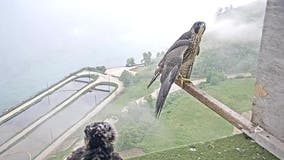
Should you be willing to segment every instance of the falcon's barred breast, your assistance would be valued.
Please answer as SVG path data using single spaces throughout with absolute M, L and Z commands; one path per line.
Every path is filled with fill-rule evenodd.
M 181 65 L 180 72 L 181 76 L 185 77 L 186 78 L 190 78 L 190 77 L 192 70 L 193 64 L 196 56 L 199 54 L 200 50 L 200 45 L 199 47 L 201 40 L 202 36 L 206 28 L 205 25 L 204 21 L 199 23 L 203 23 L 204 26 L 199 29 L 197 33 L 193 36 L 191 36 L 191 42 L 184 54 L 182 66 Z

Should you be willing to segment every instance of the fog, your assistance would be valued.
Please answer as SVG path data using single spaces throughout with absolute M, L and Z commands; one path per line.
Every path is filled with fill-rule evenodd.
M 150 50 L 154 52 L 167 49 L 177 36 L 189 29 L 194 21 L 199 20 L 207 21 L 208 25 L 212 24 L 217 9 L 222 6 L 232 4 L 237 6 L 241 4 L 249 3 L 249 1 L 243 1 L 235 2 L 228 0 L 223 0 L 216 3 L 208 1 L 154 1 L 140 1 L 136 2 L 128 1 L 69 1 L 65 0 L 57 1 L 25 1 L 15 0 L 13 1 L 4 1 L 0 2 L 0 7 L 1 23 L 0 28 L 1 40 L 1 59 L 11 63 L 17 61 L 25 67 L 31 61 L 35 61 L 44 62 L 44 65 L 49 65 L 53 63 L 80 63 L 80 60 L 86 61 L 90 57 L 94 59 L 83 64 L 104 65 L 112 66 L 117 65 L 124 65 L 125 58 L 132 56 L 139 59 L 141 52 Z M 209 5 L 202 5 L 207 2 Z M 24 66 L 23 62 L 27 62 Z
M 0 71 L 1 76 L 0 85 L 1 89 L 0 94 L 0 109 L 7 108 L 18 103 L 59 80 L 70 73 L 75 71 L 85 66 L 93 66 L 104 65 L 108 67 L 125 65 L 125 62 L 128 57 L 134 57 L 136 62 L 140 62 L 142 53 L 146 51 L 150 51 L 154 53 L 167 49 L 179 35 L 188 30 L 195 21 L 202 20 L 206 22 L 208 30 L 214 29 L 215 14 L 219 7 L 225 7 L 231 5 L 235 7 L 247 4 L 254 0 L 243 0 L 235 1 L 231 0 L 209 1 L 204 0 L 196 1 L 187 1 L 183 0 L 177 1 L 132 1 L 128 0 L 116 1 L 96 1 L 86 0 L 80 1 L 70 0 L 31 1 L 12 0 L 10 1 L 0 1 L 0 62 L 1 66 Z
M 235 20 L 224 20 L 215 24 L 212 34 L 215 38 L 224 40 L 239 41 L 259 41 L 261 37 L 261 29 L 259 24 L 253 22 L 251 23 L 245 24 Z
M 118 1 L 96 1 L 86 0 L 78 1 L 72 0 L 28 1 L 13 0 L 9 1 L 0 1 L 0 72 L 1 76 L 0 85 L 0 113 L 6 110 L 58 81 L 73 72 L 87 66 L 104 66 L 108 67 L 125 66 L 127 58 L 133 57 L 138 64 L 142 58 L 142 53 L 151 51 L 154 59 L 157 52 L 166 51 L 181 34 L 189 30 L 195 21 L 205 21 L 207 28 L 201 43 L 201 52 L 197 59 L 193 73 L 193 77 L 204 78 L 211 70 L 217 73 L 228 73 L 249 72 L 254 73 L 261 35 L 265 4 L 265 0 L 260 0 L 256 3 L 250 3 L 256 0 L 222 0 L 216 1 L 202 0 L 198 1 L 188 0 L 166 1 L 158 0 L 153 2 L 149 0 L 139 1 L 124 0 Z M 144 100 L 137 100 L 134 95 L 122 96 L 128 90 L 125 89 L 117 100 L 105 107 L 100 113 L 93 117 L 91 121 L 108 121 L 114 124 L 118 131 L 118 138 L 115 144 L 116 150 L 123 151 L 135 147 L 143 147 L 144 143 L 150 143 L 154 139 L 163 143 L 157 144 L 165 147 L 169 144 L 185 144 L 175 141 L 176 133 L 169 129 L 167 125 L 154 117 L 155 106 L 155 100 L 147 94 Z M 139 74 L 143 75 L 143 83 L 147 76 L 151 79 L 154 67 L 154 63 L 134 77 L 139 81 Z M 146 152 L 153 150 L 156 144 L 152 145 Z M 164 108 L 164 115 L 172 113 Z M 190 137 L 192 142 L 201 140 Z M 179 125 L 178 129 L 183 127 L 181 123 L 171 125 Z M 222 8 L 222 14 L 216 12 Z M 138 86 L 137 93 L 142 93 Z M 165 115 L 161 120 L 167 120 Z M 192 110 L 194 114 L 200 112 Z M 215 126 L 209 123 L 213 129 Z M 84 136 L 81 131 L 80 137 Z M 157 62 L 159 57 L 153 61 Z

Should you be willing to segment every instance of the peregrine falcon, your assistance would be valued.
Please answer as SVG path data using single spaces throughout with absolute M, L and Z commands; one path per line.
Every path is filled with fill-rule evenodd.
M 199 45 L 203 34 L 206 28 L 205 22 L 196 22 L 189 31 L 184 33 L 168 50 L 162 59 L 159 63 L 154 75 L 152 79 L 147 87 L 149 88 L 159 75 L 162 74 L 160 79 L 161 85 L 156 104 L 156 117 L 159 117 L 166 98 L 171 87 L 176 78 L 181 81 L 182 86 L 185 81 L 191 82 L 189 78 L 192 70 L 192 66 L 195 58 L 195 56 L 199 54 Z

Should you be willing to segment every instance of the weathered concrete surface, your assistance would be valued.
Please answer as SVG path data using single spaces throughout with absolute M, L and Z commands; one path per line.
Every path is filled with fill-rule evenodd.
M 258 60 L 257 74 L 256 79 L 256 98 L 254 104 L 253 112 L 252 121 L 257 124 L 263 128 L 268 132 L 277 138 L 284 143 L 284 17 L 284 0 L 268 0 L 267 5 L 262 38 L 260 52 Z

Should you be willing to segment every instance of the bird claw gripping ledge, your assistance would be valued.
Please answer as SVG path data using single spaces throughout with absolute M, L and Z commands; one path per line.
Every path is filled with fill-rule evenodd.
M 186 78 L 184 77 L 179 73 L 178 77 L 177 78 L 178 81 L 180 81 L 181 87 L 184 88 L 184 84 L 187 83 L 192 83 L 192 80 L 190 78 Z

